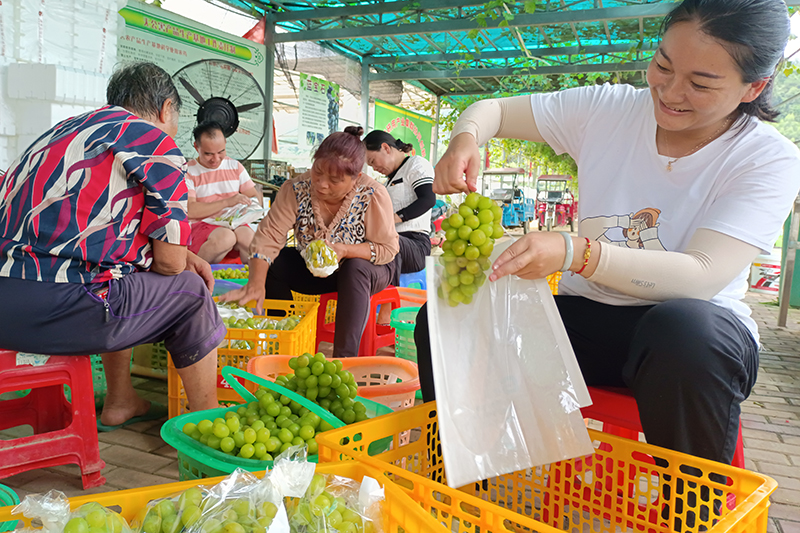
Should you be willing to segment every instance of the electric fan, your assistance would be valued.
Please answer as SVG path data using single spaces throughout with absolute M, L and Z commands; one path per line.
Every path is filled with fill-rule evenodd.
M 214 121 L 220 124 L 227 141 L 227 156 L 237 160 L 245 160 L 255 151 L 264 136 L 265 130 L 265 121 L 264 94 L 256 79 L 248 72 L 230 61 L 206 59 L 188 64 L 173 75 L 173 81 L 182 100 L 176 143 L 186 157 L 191 159 L 195 154 L 193 143 L 192 131 L 197 124 L 206 121 Z

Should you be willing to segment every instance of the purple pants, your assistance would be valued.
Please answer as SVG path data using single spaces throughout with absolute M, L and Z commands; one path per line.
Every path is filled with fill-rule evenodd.
M 217 346 L 225 335 L 226 330 L 210 294 L 202 279 L 196 273 L 184 272 L 175 276 L 166 276 L 150 272 L 139 272 L 102 284 L 82 284 L 42 282 L 0 277 L 0 295 L 4 296 L 0 311 L 0 348 L 51 355 L 79 355 L 98 354 L 128 349 L 136 345 L 164 341 L 177 369 L 189 366 L 200 360 Z

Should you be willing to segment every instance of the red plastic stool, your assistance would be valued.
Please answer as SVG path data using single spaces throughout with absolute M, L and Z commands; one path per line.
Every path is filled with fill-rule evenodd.
M 593 402 L 591 406 L 581 409 L 583 416 L 603 423 L 603 432 L 634 440 L 639 440 L 639 434 L 642 430 L 637 403 L 632 392 L 627 388 L 605 387 L 587 387 Z M 744 468 L 744 460 L 742 430 L 740 422 L 738 440 L 732 463 L 734 467 Z
M 393 310 L 401 306 L 399 293 L 395 287 L 391 286 L 371 297 L 371 307 L 366 326 L 360 341 L 358 356 L 375 356 L 380 347 L 393 345 L 395 341 L 395 333 L 394 328 L 387 326 L 379 326 L 376 322 L 378 307 L 383 304 L 390 304 Z M 326 312 L 329 300 L 338 300 L 338 293 L 327 293 L 320 296 L 317 324 L 316 351 L 320 350 L 319 345 L 322 341 L 334 343 L 335 321 L 326 323 Z
M 93 389 L 92 367 L 89 356 L 51 356 L 42 366 L 16 365 L 17 352 L 0 349 L 0 393 L 32 389 L 25 397 L 0 401 L 0 430 L 26 425 L 32 426 L 34 435 L 10 440 L 0 440 L 0 479 L 28 470 L 65 464 L 78 464 L 81 470 L 83 489 L 102 486 L 106 480 L 100 473 L 105 463 L 100 460 Z M 72 393 L 72 404 L 64 397 L 64 385 L 70 386 Z

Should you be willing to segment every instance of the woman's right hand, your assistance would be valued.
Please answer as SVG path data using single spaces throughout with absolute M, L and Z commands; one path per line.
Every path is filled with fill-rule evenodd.
M 445 153 L 435 167 L 435 176 L 432 190 L 437 194 L 448 194 L 461 192 L 468 193 L 476 190 L 477 177 L 480 170 L 480 158 L 479 149 L 475 137 L 469 133 L 461 133 L 452 139 Z
M 249 307 L 249 303 L 255 301 L 255 306 L 256 314 L 263 314 L 263 304 L 265 297 L 265 288 L 263 284 L 253 284 L 249 282 L 241 288 L 232 290 L 220 296 L 218 301 L 223 302 L 235 301 L 238 305 L 245 307 Z

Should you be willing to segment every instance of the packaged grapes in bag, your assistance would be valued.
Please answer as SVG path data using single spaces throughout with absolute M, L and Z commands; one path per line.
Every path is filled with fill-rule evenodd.
M 230 229 L 234 229 L 247 224 L 259 222 L 266 214 L 268 209 L 261 206 L 254 197 L 249 205 L 240 204 L 230 207 L 224 209 L 214 217 L 203 218 L 203 222 L 213 225 L 224 227 Z
M 241 533 L 289 533 L 288 523 L 281 495 L 271 482 L 268 475 L 260 479 L 251 473 L 241 469 L 237 469 L 216 485 L 208 488 L 199 505 L 200 514 L 194 520 L 187 520 L 186 524 L 180 521 L 182 526 L 167 532 L 162 529 L 160 533 Z M 167 506 L 161 501 L 148 512 L 148 516 L 160 506 Z M 142 532 L 154 533 L 146 529 L 147 517 L 145 517 Z
M 187 489 L 170 497 L 150 501 L 144 508 L 140 509 L 136 516 L 131 523 L 132 528 L 135 533 L 178 533 L 192 526 L 200 520 L 202 513 L 202 504 L 208 488 L 199 486 Z
M 495 282 L 487 282 L 483 269 L 490 266 L 512 241 L 500 241 L 486 258 L 475 275 L 469 269 L 471 262 L 464 263 L 462 254 L 427 259 L 428 312 L 433 370 L 442 453 L 448 485 L 455 488 L 496 476 L 591 453 L 593 449 L 579 409 L 591 401 L 555 303 L 546 280 L 524 280 L 514 276 L 506 276 Z
M 340 476 L 315 474 L 304 495 L 288 500 L 287 508 L 291 533 L 307 533 L 315 531 L 321 533 L 382 533 L 382 515 L 383 489 L 375 479 L 365 476 L 360 483 Z
M 336 253 L 324 240 L 316 239 L 309 243 L 301 253 L 309 270 L 314 276 L 323 278 L 329 276 L 338 269 L 338 258 Z
M 74 511 L 70 512 L 70 504 L 65 494 L 56 490 L 52 490 L 43 495 L 33 494 L 26 496 L 24 500 L 13 509 L 13 514 L 23 514 L 26 518 L 39 520 L 42 524 L 42 530 L 30 529 L 31 532 L 66 533 L 130 533 L 131 529 L 125 519 L 117 513 L 95 502 L 86 503 Z

